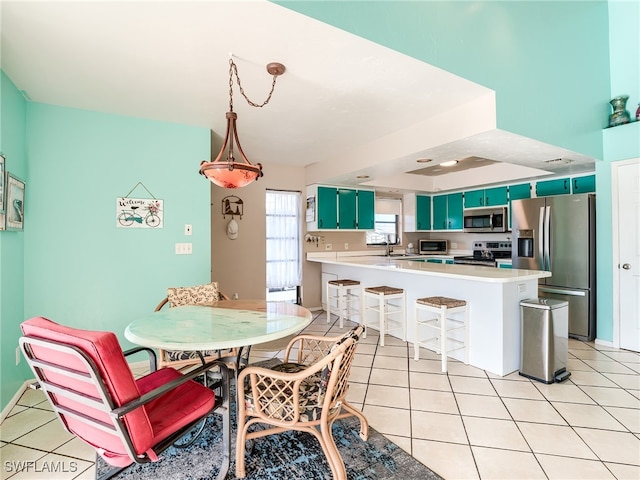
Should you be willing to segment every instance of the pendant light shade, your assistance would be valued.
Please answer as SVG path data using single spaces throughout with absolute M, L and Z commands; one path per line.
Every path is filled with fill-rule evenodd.
M 285 72 L 284 65 L 274 62 L 267 65 L 267 70 L 273 77 L 271 90 L 266 100 L 260 105 L 254 103 L 247 98 L 241 85 L 236 66 L 232 59 L 230 59 L 229 78 L 229 110 L 226 114 L 227 125 L 223 144 L 219 153 L 213 162 L 201 161 L 200 174 L 204 175 L 214 184 L 224 188 L 233 189 L 243 187 L 263 176 L 262 167 L 260 163 L 253 165 L 247 158 L 242 149 L 238 136 L 236 123 L 237 115 L 233 110 L 233 77 L 234 73 L 241 93 L 250 105 L 256 107 L 262 107 L 268 103 L 274 91 L 277 77 Z
M 237 114 L 231 111 L 226 113 L 227 125 L 224 143 L 216 159 L 212 162 L 203 161 L 201 164 L 200 173 L 207 177 L 213 183 L 221 187 L 231 189 L 243 187 L 263 176 L 261 163 L 254 165 L 246 158 L 239 142 L 236 126 Z M 237 147 L 237 152 L 240 156 L 240 159 L 236 159 L 234 155 L 234 143 Z

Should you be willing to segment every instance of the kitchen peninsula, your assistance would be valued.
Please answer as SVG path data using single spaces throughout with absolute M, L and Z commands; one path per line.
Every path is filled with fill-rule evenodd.
M 510 270 L 483 266 L 442 264 L 425 262 L 423 257 L 355 256 L 332 252 L 308 253 L 307 260 L 322 263 L 323 285 L 328 279 L 347 278 L 360 281 L 363 287 L 386 285 L 405 289 L 407 302 L 407 340 L 412 343 L 414 331 L 413 304 L 417 298 L 432 296 L 444 296 L 466 300 L 469 308 L 469 364 L 500 376 L 519 370 L 520 356 L 520 300 L 537 298 L 538 279 L 549 276 L 551 272 L 514 269 Z

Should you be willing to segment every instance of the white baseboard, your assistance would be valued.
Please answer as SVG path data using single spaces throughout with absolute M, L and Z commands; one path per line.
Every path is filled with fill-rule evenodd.
M 3 422 L 13 408 L 21 397 L 24 392 L 28 389 L 30 384 L 37 380 L 33 378 L 25 381 L 21 388 L 15 394 L 0 414 L 0 423 Z
M 609 347 L 616 348 L 612 341 L 607 341 L 596 338 L 594 342 L 595 344 Z

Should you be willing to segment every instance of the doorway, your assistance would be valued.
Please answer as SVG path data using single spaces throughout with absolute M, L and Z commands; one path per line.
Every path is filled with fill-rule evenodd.
M 267 190 L 265 202 L 266 218 L 266 295 L 267 301 L 283 301 L 300 304 L 301 300 L 300 290 L 302 265 L 301 218 L 301 192 L 295 191 Z

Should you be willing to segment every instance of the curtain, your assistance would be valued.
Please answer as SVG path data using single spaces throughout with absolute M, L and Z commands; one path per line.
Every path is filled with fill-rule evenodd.
M 302 247 L 300 231 L 301 227 L 301 192 L 277 191 L 268 191 L 266 193 L 266 262 L 267 278 L 266 284 L 268 289 L 278 289 L 295 287 L 301 285 L 301 263 Z

